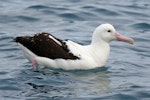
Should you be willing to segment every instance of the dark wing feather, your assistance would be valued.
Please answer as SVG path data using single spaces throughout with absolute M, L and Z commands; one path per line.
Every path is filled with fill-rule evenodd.
M 50 34 L 46 33 L 39 33 L 37 34 L 33 35 L 35 36 L 30 36 L 16 37 L 14 40 L 14 41 L 19 43 L 21 44 L 30 50 L 37 55 L 42 57 L 46 57 L 52 59 L 73 59 L 71 60 L 80 59 L 76 56 L 74 56 L 71 52 L 70 54 L 66 44 L 61 40 L 56 38 Z M 61 43 L 59 44 L 51 38 L 48 36 L 52 36 L 55 39 Z

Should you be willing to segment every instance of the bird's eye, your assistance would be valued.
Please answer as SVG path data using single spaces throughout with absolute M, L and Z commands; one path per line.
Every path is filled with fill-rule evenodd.
M 111 30 L 106 31 L 109 32 L 111 32 Z

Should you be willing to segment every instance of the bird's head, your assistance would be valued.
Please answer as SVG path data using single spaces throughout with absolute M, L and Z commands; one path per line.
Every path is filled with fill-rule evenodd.
M 94 43 L 102 41 L 108 43 L 114 40 L 116 40 L 126 42 L 132 44 L 134 44 L 134 40 L 131 38 L 126 37 L 117 32 L 114 27 L 110 24 L 106 23 L 107 24 L 102 24 L 96 28 L 93 34 L 92 41 Z

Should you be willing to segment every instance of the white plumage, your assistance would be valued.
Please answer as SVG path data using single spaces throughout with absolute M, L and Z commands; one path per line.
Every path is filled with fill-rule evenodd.
M 91 69 L 104 66 L 108 58 L 110 50 L 110 46 L 109 43 L 113 40 L 117 40 L 127 42 L 131 44 L 133 44 L 134 40 L 130 38 L 125 37 L 118 33 L 111 24 L 103 24 L 99 26 L 98 26 L 93 33 L 92 40 L 91 44 L 83 46 L 79 44 L 69 40 L 70 41 L 62 41 L 65 42 L 68 48 L 69 52 L 78 57 L 80 58 L 78 59 L 73 60 L 71 59 L 65 59 L 61 58 L 55 59 L 51 59 L 46 57 L 42 57 L 35 54 L 30 50 L 20 43 L 18 43 L 21 48 L 23 51 L 27 59 L 29 59 L 31 62 L 36 61 L 38 64 L 43 65 L 47 67 L 58 68 L 69 70 L 80 69 Z M 53 37 L 49 37 L 52 38 L 57 44 L 61 45 L 61 43 L 54 38 Z

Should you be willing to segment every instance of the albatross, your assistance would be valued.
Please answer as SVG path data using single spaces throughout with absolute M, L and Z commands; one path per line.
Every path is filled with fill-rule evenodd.
M 92 37 L 91 43 L 88 45 L 81 45 L 70 40 L 63 40 L 59 39 L 48 33 L 42 32 L 43 33 L 38 33 L 32 36 L 21 36 L 14 38 L 14 41 L 18 43 L 18 44 L 21 48 L 25 56 L 28 60 L 32 62 L 32 66 L 35 67 L 38 65 L 42 65 L 47 67 L 63 69 L 67 70 L 71 70 L 82 69 L 82 70 L 93 69 L 95 68 L 104 66 L 106 63 L 109 55 L 110 49 L 110 42 L 116 40 L 126 42 L 130 44 L 134 44 L 134 40 L 132 38 L 126 37 L 117 32 L 113 26 L 112 24 L 106 23 L 107 24 L 102 24 L 97 27 L 94 31 Z

